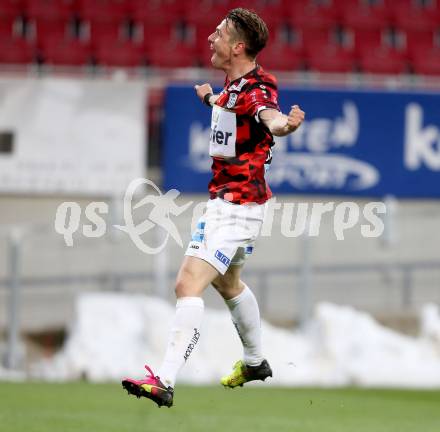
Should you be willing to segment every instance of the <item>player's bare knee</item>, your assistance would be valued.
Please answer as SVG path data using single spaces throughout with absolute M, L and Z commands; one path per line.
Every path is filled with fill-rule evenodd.
M 213 287 L 219 292 L 219 294 L 223 296 L 223 294 L 227 291 L 227 287 L 224 282 L 221 278 L 216 278 L 212 283 Z
M 195 295 L 194 288 L 191 283 L 191 282 L 190 278 L 187 278 L 181 277 L 177 279 L 175 286 L 175 293 L 177 298 L 193 296 Z
M 218 283 L 217 279 L 216 279 L 211 282 L 211 283 L 214 288 L 218 291 L 222 290 L 221 289 L 221 285 Z
M 234 279 L 235 280 L 231 280 L 229 286 L 228 284 L 228 289 L 227 294 L 229 298 L 233 298 L 238 296 L 239 295 L 240 295 L 244 288 L 244 285 L 242 281 Z
M 219 277 L 212 282 L 212 284 L 214 287 L 224 299 L 230 299 L 235 297 L 241 293 L 243 289 L 243 284 L 241 281 L 227 275 Z
M 201 281 L 201 277 L 194 272 L 188 269 L 184 269 L 179 272 L 175 285 L 175 293 L 177 298 L 184 297 L 189 297 L 200 296 L 204 290 L 203 282 Z

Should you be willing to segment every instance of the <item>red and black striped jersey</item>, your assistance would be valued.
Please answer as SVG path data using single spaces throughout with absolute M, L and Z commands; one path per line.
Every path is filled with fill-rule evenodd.
M 277 85 L 275 77 L 264 71 L 262 67 L 258 66 L 245 75 L 232 81 L 226 80 L 224 88 L 214 106 L 212 116 L 210 142 L 210 154 L 213 158 L 212 169 L 213 176 L 209 186 L 209 190 L 211 199 L 218 197 L 236 204 L 244 204 L 250 202 L 263 203 L 269 199 L 272 195 L 264 177 L 267 164 L 271 161 L 271 148 L 274 144 L 273 137 L 269 130 L 259 119 L 259 112 L 265 109 L 275 109 L 279 111 Z

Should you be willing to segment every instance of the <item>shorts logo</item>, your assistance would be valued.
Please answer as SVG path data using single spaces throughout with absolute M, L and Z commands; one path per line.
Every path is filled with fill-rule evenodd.
M 230 259 L 221 252 L 218 249 L 215 253 L 215 257 L 223 264 L 226 266 L 229 266 L 230 262 Z
M 231 108 L 235 106 L 238 96 L 239 95 L 235 93 L 231 93 L 229 97 L 229 99 L 227 103 L 226 107 L 230 109 Z
M 199 249 L 199 246 L 195 244 L 191 244 L 190 248 L 195 249 Z
M 192 236 L 192 241 L 199 242 L 199 243 L 203 242 L 204 238 L 204 234 L 205 222 L 199 222 L 197 225 L 196 229 Z

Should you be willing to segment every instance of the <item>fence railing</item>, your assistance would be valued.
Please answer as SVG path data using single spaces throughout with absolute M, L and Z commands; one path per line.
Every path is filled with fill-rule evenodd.
M 312 308 L 313 277 L 320 275 L 342 275 L 366 273 L 380 273 L 394 271 L 400 275 L 401 305 L 403 309 L 410 308 L 413 302 L 414 284 L 414 274 L 419 271 L 436 270 L 440 271 L 440 261 L 425 261 L 421 262 L 383 262 L 363 264 L 337 265 L 314 265 L 309 262 L 301 265 L 252 269 L 243 273 L 245 278 L 252 276 L 254 289 L 258 297 L 263 317 L 270 301 L 269 294 L 269 280 L 273 275 L 286 277 L 292 279 L 292 291 L 298 300 L 298 320 L 300 325 L 304 325 L 310 317 Z M 52 287 L 84 284 L 94 284 L 105 290 L 119 291 L 124 292 L 129 282 L 140 282 L 150 280 L 158 276 L 153 272 L 122 272 L 73 275 L 65 275 L 34 277 L 20 277 L 20 241 L 18 237 L 11 236 L 9 243 L 9 276 L 0 279 L 0 289 L 7 292 L 6 312 L 7 320 L 7 344 L 4 362 L 5 366 L 10 369 L 16 369 L 20 361 L 19 346 L 21 329 L 19 309 L 20 309 L 21 289 L 26 288 Z M 175 276 L 175 272 L 167 272 L 165 283 L 170 283 Z M 297 284 L 293 283 L 294 278 L 297 278 Z

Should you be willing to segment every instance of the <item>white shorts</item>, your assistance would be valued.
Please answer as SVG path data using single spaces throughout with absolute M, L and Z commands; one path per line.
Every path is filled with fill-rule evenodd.
M 205 213 L 199 220 L 185 254 L 186 255 L 200 258 L 214 266 L 223 276 L 230 265 L 242 265 L 247 257 L 252 253 L 255 241 L 259 234 L 263 222 L 265 210 L 265 204 L 252 203 L 240 205 L 230 203 L 219 198 L 208 201 Z

